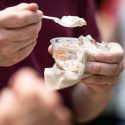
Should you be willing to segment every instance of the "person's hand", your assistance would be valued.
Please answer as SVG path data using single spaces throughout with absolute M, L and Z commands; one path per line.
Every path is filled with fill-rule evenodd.
M 38 8 L 37 4 L 33 3 L 29 4 L 23 3 L 16 6 L 7 8 L 7 9 L 0 11 L 0 66 L 10 66 L 15 64 L 21 61 L 29 55 L 33 49 L 36 44 L 36 40 L 38 36 L 38 34 L 41 28 L 41 23 L 42 13 Z
M 70 125 L 70 114 L 69 110 L 65 107 L 63 105 L 60 97 L 57 93 L 53 92 L 47 92 L 43 86 L 41 85 L 44 84 L 42 79 L 33 71 L 30 69 L 22 69 L 21 71 L 17 72 L 17 74 L 10 80 L 11 88 L 5 89 L 1 92 L 0 101 L 0 125 Z
M 86 68 L 86 72 L 94 75 L 87 77 L 82 80 L 82 84 L 83 83 L 88 87 L 97 92 L 105 92 L 110 89 L 114 86 L 118 78 L 120 73 L 121 73 L 124 68 L 123 57 L 124 57 L 124 53 L 122 48 L 119 44 L 115 43 L 108 43 L 109 47 L 110 47 L 110 51 L 106 52 L 103 52 L 95 54 L 95 61 L 97 62 L 88 62 Z

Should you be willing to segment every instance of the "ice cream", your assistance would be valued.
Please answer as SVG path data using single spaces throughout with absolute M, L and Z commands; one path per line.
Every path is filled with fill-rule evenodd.
M 77 16 L 63 16 L 61 19 L 62 24 L 63 24 L 68 27 L 80 27 L 84 25 L 86 25 L 86 21 L 82 18 L 80 18 Z

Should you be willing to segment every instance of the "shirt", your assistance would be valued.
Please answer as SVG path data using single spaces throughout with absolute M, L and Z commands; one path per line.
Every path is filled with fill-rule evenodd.
M 46 0 L 1 0 L 0 5 L 0 10 L 2 10 L 6 8 L 7 7 L 16 5 L 22 2 L 30 3 L 33 2 L 38 4 L 39 5 L 39 9 L 42 10 L 44 15 L 46 15 L 58 17 L 60 18 L 65 15 L 66 16 L 67 15 L 78 16 L 85 19 L 87 23 L 87 26 L 75 28 L 66 28 L 61 26 L 57 24 L 52 21 L 43 19 L 42 22 L 42 28 L 39 34 L 37 44 L 31 54 L 26 58 L 22 61 L 12 66 L 8 67 L 0 67 L 0 88 L 2 88 L 7 85 L 7 82 L 14 72 L 22 67 L 27 66 L 28 66 L 33 68 L 40 73 L 42 77 L 44 73 L 44 68 L 49 67 L 53 65 L 54 61 L 51 56 L 48 52 L 48 47 L 50 44 L 50 39 L 54 38 L 55 37 L 78 37 L 81 35 L 92 35 L 93 38 L 98 41 L 99 39 L 99 34 L 96 25 L 95 20 L 94 9 L 94 5 L 92 0 L 61 0 L 63 1 L 57 0 L 52 0 L 54 1 Z
M 54 1 L 46 0 L 0 0 L 0 10 L 4 9 L 7 7 L 16 5 L 22 2 L 30 3 L 33 2 L 37 3 L 39 5 L 39 9 L 42 10 L 44 15 L 54 16 L 57 17 L 61 18 L 62 16 L 66 16 L 70 15 L 74 16 L 78 16 L 85 19 L 87 23 L 87 26 L 75 28 L 66 28 L 59 25 L 49 20 L 42 20 L 42 28 L 39 34 L 37 44 L 31 54 L 26 58 L 22 61 L 12 66 L 8 67 L 0 67 L 0 89 L 7 86 L 8 81 L 11 76 L 19 69 L 22 67 L 27 66 L 34 68 L 43 78 L 44 76 L 44 68 L 49 67 L 50 67 L 54 64 L 54 60 L 52 58 L 50 54 L 48 54 L 48 47 L 50 44 L 50 39 L 54 38 L 55 37 L 80 37 L 78 36 L 83 35 L 85 36 L 90 34 L 98 43 L 100 39 L 97 27 L 96 26 L 94 11 L 94 7 L 93 0 L 52 0 Z M 62 97 L 64 104 L 73 111 L 73 108 L 71 102 L 71 98 L 72 92 L 75 87 L 76 86 L 74 86 L 59 91 L 59 93 Z

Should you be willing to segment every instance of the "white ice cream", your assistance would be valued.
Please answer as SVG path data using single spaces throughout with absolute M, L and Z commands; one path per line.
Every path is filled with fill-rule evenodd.
M 61 18 L 61 22 L 64 26 L 69 27 L 80 27 L 84 25 L 86 25 L 86 21 L 82 18 L 80 18 L 77 16 L 64 16 Z

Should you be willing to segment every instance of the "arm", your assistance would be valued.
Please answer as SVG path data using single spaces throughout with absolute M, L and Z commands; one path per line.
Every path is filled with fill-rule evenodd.
M 87 63 L 86 70 L 87 73 L 95 74 L 84 79 L 81 81 L 82 82 L 73 88 L 71 98 L 71 103 L 72 109 L 75 114 L 76 118 L 80 121 L 85 122 L 94 118 L 97 116 L 105 109 L 109 102 L 112 96 L 112 91 L 119 76 L 124 67 L 123 60 L 124 53 L 123 55 L 123 50 L 119 44 L 115 43 L 109 43 L 110 49 L 110 51 L 109 52 L 97 53 L 95 56 L 95 58 L 96 62 L 91 62 Z
M 72 109 L 76 117 L 79 121 L 85 122 L 90 120 L 96 117 L 97 116 L 105 109 L 112 97 L 112 91 L 115 84 L 121 71 L 123 70 L 123 62 L 122 64 L 123 56 L 123 51 L 121 47 L 117 44 L 113 43 L 109 43 L 109 46 L 111 46 L 111 49 L 109 53 L 100 53 L 96 55 L 95 56 L 96 63 L 92 62 L 88 63 L 86 68 L 86 72 L 94 74 L 96 75 L 94 75 L 82 80 L 81 83 L 76 86 L 72 89 L 69 94 L 71 99 L 69 101 L 71 102 L 67 102 L 69 106 L 73 108 Z M 101 41 L 98 39 L 100 39 L 98 31 L 96 26 L 94 10 L 94 5 L 91 0 L 87 0 L 86 3 L 88 4 L 84 5 L 84 1 L 81 1 L 80 8 L 81 10 L 86 9 L 83 11 L 85 12 L 81 11 L 80 16 L 81 17 L 85 17 L 85 19 L 87 22 L 87 27 L 80 29 L 79 28 L 77 32 L 75 32 L 77 36 L 79 36 L 83 33 L 85 35 L 91 34 L 96 41 Z M 77 33 L 80 32 L 79 34 Z M 68 96 L 68 91 L 67 94 Z

